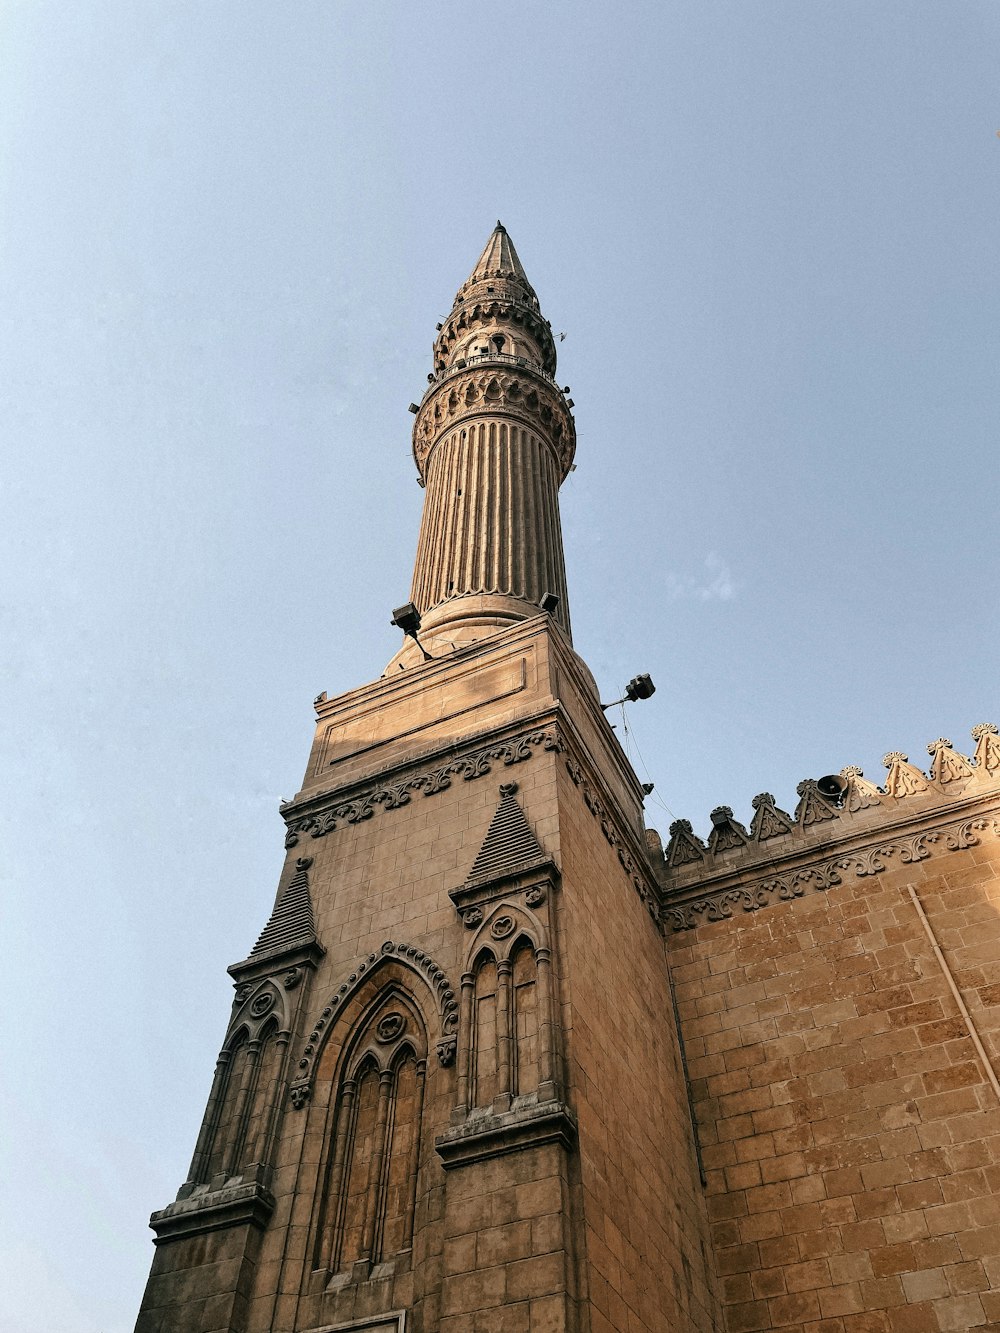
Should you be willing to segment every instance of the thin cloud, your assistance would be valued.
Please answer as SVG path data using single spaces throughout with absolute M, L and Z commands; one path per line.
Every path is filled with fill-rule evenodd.
M 727 562 L 715 552 L 709 552 L 704 561 L 704 574 L 703 578 L 691 577 L 682 578 L 672 572 L 666 575 L 666 595 L 669 600 L 730 601 L 736 594 L 738 587 Z

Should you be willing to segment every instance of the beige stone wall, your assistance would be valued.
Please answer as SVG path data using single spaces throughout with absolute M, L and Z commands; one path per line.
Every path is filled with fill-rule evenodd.
M 579 1120 L 579 1185 L 583 1221 L 585 1277 L 592 1333 L 657 1333 L 666 1329 L 707 1331 L 718 1327 L 707 1222 L 696 1162 L 660 934 L 602 827 L 610 812 L 609 799 L 588 782 L 574 783 L 564 763 L 560 772 L 560 826 L 564 884 L 559 898 L 560 954 L 563 961 L 563 1026 L 566 1033 L 570 1097 Z M 601 809 L 589 808 L 602 794 Z
M 562 1333 L 579 1329 L 572 1244 L 569 1166 L 565 1153 L 557 1147 L 528 1148 L 514 1157 L 492 1158 L 451 1173 L 448 1178 L 444 1250 L 444 1281 L 440 1325 L 430 1325 L 441 1333 Z
M 309 1012 L 319 1012 L 347 975 L 388 940 L 415 946 L 444 970 L 457 993 L 465 961 L 466 935 L 448 894 L 465 876 L 483 840 L 498 801 L 498 782 L 512 775 L 501 766 L 501 771 L 470 782 L 458 778 L 448 789 L 338 829 L 307 845 L 314 859 L 310 879 L 318 935 L 328 950 L 312 983 Z M 377 1279 L 360 1290 L 350 1287 L 336 1298 L 300 1294 L 308 1284 L 308 1239 L 315 1225 L 316 1192 L 323 1149 L 331 1134 L 329 1060 L 322 1068 L 311 1104 L 302 1112 L 286 1109 L 280 1165 L 272 1187 L 278 1203 L 263 1244 L 260 1273 L 250 1321 L 250 1330 L 306 1328 L 370 1313 L 369 1309 L 409 1308 L 414 1332 L 437 1330 L 446 1312 L 441 1303 L 446 1238 L 450 1265 L 464 1261 L 454 1217 L 446 1223 L 446 1174 L 434 1148 L 434 1138 L 446 1130 L 456 1099 L 456 1070 L 441 1066 L 432 1051 L 439 1036 L 431 1021 L 412 1269 L 387 1281 Z M 551 838 L 556 826 L 554 756 L 536 755 L 515 767 L 521 803 L 541 838 Z M 483 1248 L 500 1244 L 493 1216 L 485 1218 Z M 497 1290 L 498 1276 L 493 1271 L 483 1283 L 486 1300 Z M 414 979 L 414 990 L 433 1016 L 434 1002 Z M 515 1243 L 509 1260 L 513 1264 L 524 1257 Z
M 317 734 L 305 786 L 289 809 L 289 859 L 281 885 L 307 874 L 318 949 L 292 988 L 287 1087 L 280 1088 L 274 1158 L 247 1166 L 248 1179 L 196 1176 L 169 1221 L 174 1230 L 159 1254 L 166 1282 L 151 1286 L 148 1333 L 209 1333 L 208 1313 L 193 1315 L 192 1292 L 212 1293 L 222 1258 L 241 1258 L 238 1333 L 295 1333 L 406 1310 L 408 1333 L 699 1333 L 720 1327 L 709 1252 L 708 1218 L 697 1169 L 651 874 L 642 842 L 638 786 L 599 707 L 591 680 L 559 631 L 542 617 L 464 655 L 391 676 L 339 699 L 319 701 Z M 464 1111 L 461 1072 L 473 1025 L 463 1017 L 449 1058 L 443 992 L 470 1005 L 479 991 L 470 982 L 490 941 L 509 941 L 511 1037 L 511 1084 L 505 1094 L 499 1077 Z M 484 884 L 469 874 L 510 782 L 538 854 L 533 882 L 496 867 Z M 191 1239 L 175 1239 L 180 1224 L 192 1226 L 232 1188 L 258 1213 L 236 1256 L 231 1222 Z M 415 1043 L 407 1055 L 405 1092 L 396 1097 L 392 1059 L 377 1067 L 380 1030 L 394 1006 Z M 412 1217 L 412 1246 L 380 1246 L 369 1229 L 354 1150 L 370 1163 L 371 1198 L 392 1198 L 383 1216 L 393 1237 L 405 1236 Z M 410 1125 L 422 1106 L 414 1192 L 408 1193 L 392 1125 Z M 255 1001 L 256 973 L 234 1010 L 234 1024 Z M 501 1013 L 499 947 L 492 1002 Z M 283 968 L 267 984 L 282 998 Z
M 994 1068 L 1000 1065 L 1000 826 L 990 816 L 968 833 L 977 843 L 954 851 L 943 834 L 923 843 L 923 859 L 906 860 L 898 853 L 882 857 L 883 872 L 860 875 L 845 869 L 840 885 L 748 913 L 736 899 L 731 918 L 670 935 L 669 957 L 678 995 L 708 1178 L 709 1205 L 730 1333 L 776 1329 L 831 1333 L 914 1333 L 1000 1326 L 1000 1105 L 908 891 L 914 887 Z

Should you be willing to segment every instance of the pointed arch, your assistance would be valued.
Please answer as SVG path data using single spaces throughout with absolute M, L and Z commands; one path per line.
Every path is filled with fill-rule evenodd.
M 547 935 L 539 919 L 515 900 L 505 898 L 491 905 L 483 921 L 473 936 L 468 949 L 467 957 L 476 958 L 482 948 L 487 948 L 492 952 L 498 963 L 510 958 L 516 943 L 521 939 L 527 939 L 534 951 L 546 946 Z
M 463 976 L 463 1043 L 459 1063 L 458 1112 L 506 1111 L 517 1098 L 550 1099 L 556 1095 L 555 1029 L 552 1019 L 550 959 L 547 934 L 538 918 L 519 903 L 505 899 L 493 904 L 468 946 L 468 969 Z
M 224 1173 L 230 1156 L 230 1150 L 236 1129 L 240 1094 L 248 1075 L 250 1059 L 250 1033 L 246 1025 L 239 1025 L 227 1038 L 220 1056 L 220 1084 L 211 1125 L 209 1142 L 204 1161 L 195 1178 L 200 1183 L 205 1183 Z
M 342 1030 L 338 1021 L 360 990 L 369 988 L 382 969 L 393 963 L 420 979 L 423 988 L 430 992 L 431 1003 L 427 1012 L 438 1011 L 437 1055 L 441 1065 L 450 1065 L 454 1058 L 458 1025 L 458 1004 L 454 990 L 446 974 L 429 955 L 411 945 L 386 941 L 378 953 L 371 953 L 357 965 L 330 998 L 316 1020 L 297 1061 L 296 1075 L 289 1090 L 294 1106 L 301 1108 L 310 1100 L 318 1062 L 334 1030 Z
M 350 989 L 316 1064 L 316 1097 L 310 1116 L 324 1118 L 324 1145 L 319 1166 L 321 1183 L 313 1244 L 313 1267 L 335 1273 L 390 1260 L 411 1244 L 420 1156 L 424 1083 L 427 1065 L 428 1036 L 425 1009 L 433 1011 L 424 986 L 413 986 L 415 970 L 386 954 L 365 972 L 363 983 Z
M 490 948 L 484 947 L 479 953 L 473 967 L 474 983 L 471 1031 L 469 1035 L 470 1052 L 469 1071 L 470 1103 L 472 1107 L 490 1107 L 499 1092 L 498 1072 L 499 1066 L 497 1018 L 498 1014 L 499 983 L 497 958 Z
M 233 1144 L 233 1172 L 242 1171 L 248 1165 L 265 1161 L 267 1150 L 268 1128 L 271 1108 L 276 1105 L 286 1043 L 282 1041 L 278 1017 L 274 1015 L 264 1023 L 258 1034 L 259 1049 L 256 1054 L 252 1085 L 247 1099 L 243 1122 L 240 1127 L 238 1141 Z
M 539 1080 L 539 1013 L 536 957 L 534 948 L 527 936 L 521 934 L 511 952 L 511 1052 L 512 1058 L 511 1091 L 512 1097 L 523 1096 L 537 1091 Z

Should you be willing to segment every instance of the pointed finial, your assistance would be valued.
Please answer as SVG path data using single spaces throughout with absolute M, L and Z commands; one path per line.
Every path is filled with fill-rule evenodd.
M 499 218 L 497 221 L 495 230 L 504 231 L 505 229 L 502 224 Z

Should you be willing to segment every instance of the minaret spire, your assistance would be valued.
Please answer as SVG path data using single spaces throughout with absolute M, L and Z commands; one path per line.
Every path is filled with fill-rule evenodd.
M 458 290 L 451 313 L 441 327 L 434 345 L 434 373 L 417 411 L 413 432 L 413 453 L 426 494 L 410 598 L 423 618 L 421 638 L 434 652 L 433 641 L 457 645 L 483 638 L 516 621 L 540 614 L 539 600 L 548 592 L 560 599 L 552 615 L 568 635 L 570 626 L 557 490 L 570 469 L 575 451 L 575 427 L 567 395 L 555 384 L 556 352 L 551 330 L 507 231 L 499 221 L 468 279 Z M 404 665 L 420 656 L 409 644 L 395 660 Z

